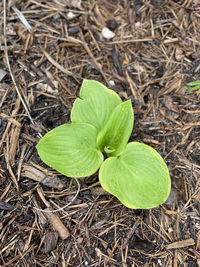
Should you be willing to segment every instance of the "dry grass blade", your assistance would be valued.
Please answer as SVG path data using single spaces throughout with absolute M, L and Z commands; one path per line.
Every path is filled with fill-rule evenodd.
M 13 9 L 16 13 L 19 18 L 25 27 L 30 33 L 32 29 L 32 28 L 30 24 L 28 22 L 24 16 L 16 7 L 12 7 Z
M 44 54 L 46 57 L 53 65 L 64 73 L 73 77 L 80 78 L 78 77 L 71 72 L 69 71 L 58 63 L 45 51 L 44 50 Z

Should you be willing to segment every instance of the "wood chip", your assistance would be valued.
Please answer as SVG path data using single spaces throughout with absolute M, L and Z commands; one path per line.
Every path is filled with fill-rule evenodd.
M 21 127 L 15 127 L 17 126 L 13 127 L 12 126 L 12 130 L 11 141 L 9 154 L 11 166 L 13 166 L 15 163 L 15 158 L 17 153 L 17 149 L 19 145 L 19 139 L 21 131 Z
M 12 210 L 16 208 L 14 206 L 9 204 L 5 202 L 0 200 L 0 210 Z
M 59 235 L 63 241 L 64 240 L 67 239 L 69 236 L 70 235 L 68 230 L 67 229 L 61 221 L 59 217 L 54 213 L 49 212 L 45 212 L 44 214 L 47 218 L 51 224 L 54 229 L 59 233 Z M 52 211 L 52 209 L 50 208 L 46 208 L 45 211 Z
M 45 233 L 44 244 L 44 253 L 46 254 L 50 252 L 55 249 L 56 245 L 57 245 L 58 237 L 58 233 L 54 231 L 49 231 Z
M 2 69 L 0 69 L 0 83 L 2 81 L 5 76 L 6 76 L 7 72 Z
M 24 163 L 22 166 L 22 177 L 26 177 L 30 179 L 32 179 L 45 185 L 51 187 L 55 188 L 59 190 L 62 190 L 64 186 L 64 184 L 58 177 L 54 175 L 49 171 L 43 168 L 42 167 L 31 162 L 32 163 Z
M 182 248 L 190 246 L 193 246 L 195 244 L 194 239 L 190 238 L 191 239 L 188 239 L 180 241 L 174 242 L 166 246 L 167 249 L 171 249 Z
M 6 115 L 7 114 L 0 113 L 0 117 L 7 120 L 11 123 L 20 128 L 21 128 L 21 123 L 18 122 L 18 121 L 11 117 Z
M 59 217 L 53 210 L 50 205 L 50 204 L 45 198 L 43 190 L 39 187 L 38 189 L 37 187 L 37 192 L 41 199 L 44 203 L 47 208 L 45 209 L 44 210 L 44 214 L 45 216 L 48 220 L 54 229 L 55 230 L 57 231 L 61 239 L 64 240 L 68 238 L 70 234 L 68 230 L 62 222 Z

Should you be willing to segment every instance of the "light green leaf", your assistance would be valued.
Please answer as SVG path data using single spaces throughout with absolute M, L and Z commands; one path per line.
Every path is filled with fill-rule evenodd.
M 76 99 L 73 106 L 71 113 L 71 121 L 74 123 L 78 123 L 83 122 L 88 123 L 96 127 L 97 131 L 101 129 L 113 110 L 118 104 L 122 102 L 120 98 L 114 91 L 109 89 L 102 84 L 96 81 L 92 80 L 84 80 L 82 84 L 80 94 L 80 98 Z
M 200 84 L 198 85 L 197 85 L 193 87 L 190 88 L 186 91 L 187 93 L 195 91 L 199 89 L 200 89 Z
M 199 89 L 200 89 L 200 80 L 198 80 L 191 82 L 187 83 L 187 86 L 189 86 L 192 88 L 190 88 L 186 91 L 187 93 L 195 91 Z M 190 86 L 194 86 L 192 87 Z
M 103 157 L 102 153 L 98 150 L 96 144 L 97 132 L 96 128 L 91 125 L 84 123 L 78 123 L 74 124 L 64 124 L 52 130 L 45 135 L 39 142 L 36 147 L 38 151 L 40 158 L 49 166 L 53 168 L 62 174 L 71 177 L 83 177 L 91 175 L 97 171 L 103 161 Z
M 200 80 L 198 80 L 191 82 L 187 83 L 187 86 L 191 86 L 200 85 Z
M 104 189 L 115 196 L 127 207 L 135 209 L 149 209 L 157 206 L 165 202 L 170 192 L 171 184 L 168 169 L 162 157 L 151 147 L 141 143 L 135 142 L 130 142 L 127 146 L 125 151 L 118 157 L 107 158 L 101 166 L 99 174 L 100 183 Z
M 127 101 L 122 103 L 117 106 L 113 111 L 107 122 L 103 128 L 99 133 L 97 137 L 97 144 L 99 148 L 101 151 L 106 153 L 108 157 L 112 156 L 116 156 L 120 154 L 124 149 L 126 146 L 131 134 L 133 127 L 133 117 L 134 117 L 131 103 L 131 99 Z

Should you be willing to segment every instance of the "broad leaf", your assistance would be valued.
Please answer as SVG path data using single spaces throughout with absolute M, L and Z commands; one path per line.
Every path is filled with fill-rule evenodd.
M 102 153 L 98 150 L 96 145 L 97 131 L 94 126 L 84 123 L 78 123 L 76 124 L 65 124 L 58 127 L 52 130 L 45 135 L 39 142 L 36 147 L 38 151 L 40 158 L 49 166 L 53 168 L 59 172 L 67 176 L 72 177 L 83 177 L 91 175 L 97 171 L 103 161 L 103 157 Z
M 90 80 L 84 80 L 82 84 L 80 94 L 80 98 L 76 99 L 73 106 L 71 113 L 71 121 L 77 123 L 83 122 L 88 123 L 96 127 L 97 131 L 101 129 L 113 110 L 118 104 L 122 102 L 119 96 L 112 90 L 108 89 L 102 84 L 96 81 Z
M 125 151 L 118 157 L 107 158 L 101 166 L 99 174 L 100 183 L 104 189 L 115 196 L 127 207 L 135 209 L 147 209 L 155 207 L 165 202 L 170 192 L 171 183 L 167 166 L 161 156 L 151 147 L 137 142 L 130 142 L 127 146 Z
M 133 127 L 133 111 L 131 103 L 131 99 L 127 101 L 122 103 L 117 106 L 112 113 L 107 122 L 103 128 L 99 133 L 97 137 L 97 144 L 99 148 L 101 151 L 106 153 L 108 157 L 112 156 L 116 156 L 123 152 L 123 151 L 127 144 L 131 134 Z

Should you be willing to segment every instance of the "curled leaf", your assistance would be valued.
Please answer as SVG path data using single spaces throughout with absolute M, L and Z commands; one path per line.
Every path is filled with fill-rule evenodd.
M 96 81 L 90 80 L 84 80 L 82 84 L 80 94 L 80 98 L 76 99 L 73 106 L 71 113 L 71 121 L 74 123 L 81 122 L 88 123 L 94 126 L 98 132 L 102 128 L 109 117 L 113 110 L 118 104 L 122 102 L 120 98 L 114 91 L 109 89 L 102 84 Z
M 131 134 L 133 127 L 133 111 L 131 103 L 131 99 L 127 101 L 122 103 L 117 106 L 113 111 L 107 122 L 100 132 L 99 133 L 97 137 L 97 144 L 100 150 L 106 152 L 107 156 L 117 156 L 123 151 L 127 144 Z M 110 147 L 109 152 L 107 149 L 108 145 Z

